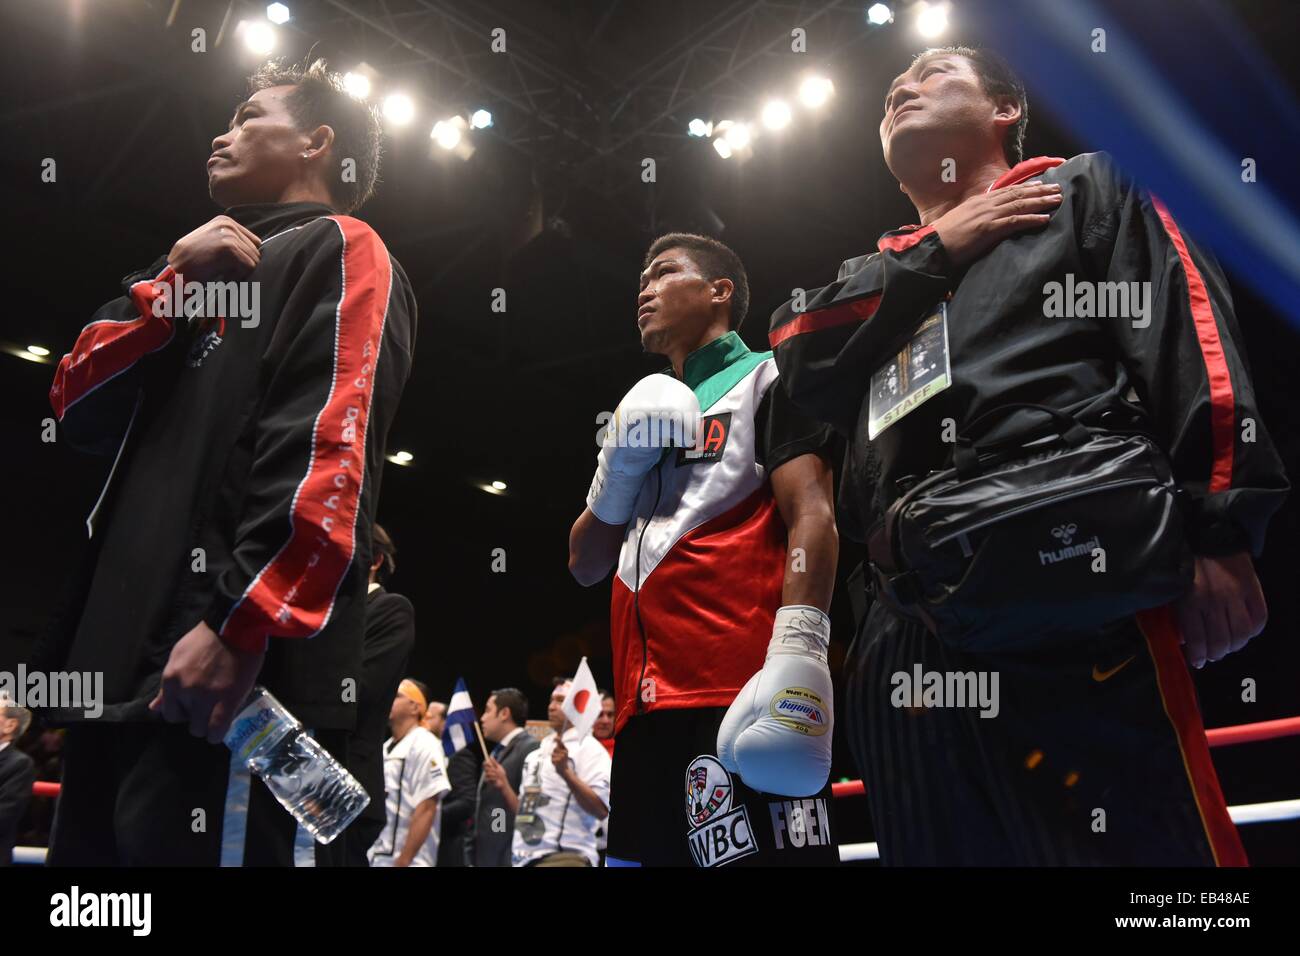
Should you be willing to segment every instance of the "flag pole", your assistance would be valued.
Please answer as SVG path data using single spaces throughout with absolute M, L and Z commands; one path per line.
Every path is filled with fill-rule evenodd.
M 476 719 L 472 722 L 485 759 L 485 760 L 490 759 L 485 743 L 485 741 L 478 720 Z

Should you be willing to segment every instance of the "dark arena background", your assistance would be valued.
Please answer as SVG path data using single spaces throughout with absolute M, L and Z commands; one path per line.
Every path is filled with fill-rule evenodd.
M 1228 275 L 1263 418 L 1292 479 L 1300 472 L 1300 268 L 1297 259 L 1300 6 L 1290 0 L 1088 0 L 922 3 L 661 0 L 449 2 L 445 0 L 294 0 L 273 24 L 264 4 L 197 0 L 4 0 L 0 28 L 0 187 L 6 224 L 0 406 L 5 436 L 5 560 L 0 582 L 0 670 L 15 671 L 55 617 L 86 539 L 84 524 L 112 463 L 43 439 L 54 366 L 98 306 L 118 294 L 118 283 L 218 212 L 207 195 L 204 164 L 253 70 L 268 54 L 298 62 L 309 55 L 370 79 L 370 99 L 387 107 L 379 192 L 361 211 L 408 274 L 420 309 L 414 369 L 390 435 L 378 518 L 396 540 L 398 570 L 390 585 L 416 606 L 418 641 L 408 670 L 444 701 L 462 677 L 478 707 L 495 687 L 522 687 L 540 719 L 555 675 L 570 675 L 585 654 L 602 688 L 611 685 L 609 582 L 582 589 L 566 569 L 568 529 L 582 508 L 596 456 L 597 415 L 664 360 L 642 353 L 636 325 L 637 276 L 649 241 L 668 230 L 706 232 L 735 248 L 748 269 L 752 304 L 741 334 L 752 349 L 767 349 L 768 317 L 796 288 L 829 284 L 842 260 L 874 250 L 878 235 L 916 217 L 883 162 L 877 128 L 886 86 L 923 47 L 975 42 L 1000 50 L 1026 79 L 1030 108 L 1025 157 L 1105 150 L 1166 201 L 1187 232 L 1216 254 Z M 1270 609 L 1267 628 L 1242 651 L 1193 673 L 1207 729 L 1300 716 L 1299 504 L 1294 494 L 1272 521 L 1258 571 Z M 1300 736 L 1293 734 L 1212 750 L 1229 806 L 1290 801 L 1284 818 L 1239 827 L 1254 866 L 1287 866 L 1300 862 Z M 864 554 L 842 539 L 830 658 L 837 689 L 854 624 L 844 579 Z M 873 842 L 866 796 L 838 800 L 841 843 Z M 837 725 L 833 781 L 861 779 Z M 760 112 L 771 98 L 790 104 L 789 124 L 768 129 Z M 831 81 L 821 105 L 806 105 L 800 87 L 810 76 Z M 722 120 L 751 124 L 752 142 L 727 146 Z M 1088 52 L 1090 27 L 1106 27 L 1112 53 Z M 1249 156 L 1258 181 L 1244 186 L 1236 174 Z M 504 30 L 506 53 L 492 52 L 493 30 Z M 41 178 L 48 157 L 58 164 L 54 182 Z

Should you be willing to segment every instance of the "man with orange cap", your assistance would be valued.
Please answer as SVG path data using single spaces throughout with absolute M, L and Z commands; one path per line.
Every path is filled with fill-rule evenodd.
M 437 818 L 441 797 L 451 789 L 445 770 L 442 743 L 420 724 L 427 708 L 427 691 L 418 681 L 408 678 L 401 681 L 388 718 L 393 735 L 383 744 L 384 761 L 386 825 L 367 855 L 373 867 L 435 866 L 437 857 L 439 825 Z

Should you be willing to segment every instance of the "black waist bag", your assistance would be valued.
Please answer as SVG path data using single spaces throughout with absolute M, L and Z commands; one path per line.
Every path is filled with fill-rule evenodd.
M 918 620 L 951 647 L 980 652 L 999 652 L 1040 646 L 1062 632 L 1092 629 L 1179 597 L 1192 583 L 1192 560 L 1178 503 L 1179 495 L 1165 454 L 1145 435 L 1111 433 L 1087 428 L 1072 417 L 1042 406 L 1010 405 L 996 410 L 1030 406 L 1051 416 L 1056 437 L 1027 447 L 1024 439 L 980 447 L 963 435 L 954 449 L 954 468 L 933 473 L 910 488 L 890 507 L 868 543 L 876 596 L 905 616 Z

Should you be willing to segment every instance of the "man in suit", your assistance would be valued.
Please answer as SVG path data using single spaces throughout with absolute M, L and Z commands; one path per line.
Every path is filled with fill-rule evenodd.
M 539 741 L 526 732 L 522 724 L 527 720 L 528 704 L 526 697 L 516 688 L 507 688 L 493 692 L 488 699 L 481 721 L 484 737 L 494 745 L 490 755 L 485 761 L 478 791 L 473 830 L 466 840 L 466 861 L 469 866 L 510 866 L 514 827 L 514 815 L 508 808 L 516 804 L 521 784 L 524 758 L 539 746 Z
M 31 720 L 30 711 L 0 699 L 0 866 L 10 866 L 19 827 L 31 798 L 35 771 L 32 759 L 13 744 L 26 732 Z
M 415 626 L 413 605 L 405 596 L 388 591 L 383 586 L 395 571 L 395 545 L 383 527 L 376 523 L 373 534 L 372 562 L 367 600 L 361 683 L 359 690 L 357 725 L 349 737 L 347 767 L 371 796 L 370 802 L 345 833 L 345 866 L 368 866 L 367 852 L 381 833 L 385 823 L 385 795 L 382 746 L 387 735 L 389 711 L 415 642 Z
M 476 740 L 470 742 L 447 759 L 447 775 L 452 789 L 442 800 L 441 835 L 437 866 L 442 867 L 461 867 L 466 865 L 466 844 L 473 827 L 483 763 L 483 756 Z

